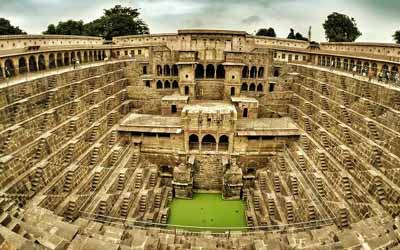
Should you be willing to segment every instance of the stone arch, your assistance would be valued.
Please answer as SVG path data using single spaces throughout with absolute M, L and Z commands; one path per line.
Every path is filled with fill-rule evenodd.
M 164 76 L 170 76 L 171 75 L 170 66 L 168 65 L 164 65 Z
M 50 69 L 55 68 L 56 68 L 56 59 L 54 54 L 52 52 L 49 56 L 49 67 Z
M 215 137 L 209 134 L 208 134 L 204 136 L 203 137 L 201 142 L 202 150 L 211 151 L 216 150 L 216 141 Z
M 156 88 L 158 89 L 162 89 L 163 88 L 163 84 L 162 84 L 161 80 L 158 80 L 156 84 Z
M 263 78 L 264 76 L 264 67 L 260 67 L 258 71 L 258 78 Z
M 77 54 L 77 59 L 78 59 L 81 64 L 82 62 L 82 58 L 81 51 L 78 51 Z M 100 55 L 100 54 L 99 53 L 99 55 Z
M 195 74 L 195 78 L 197 79 L 204 78 L 204 66 L 202 64 L 198 64 L 196 65 Z
M 210 64 L 208 64 L 206 68 L 206 78 L 214 78 L 215 76 L 215 69 L 214 65 Z
M 257 91 L 259 92 L 263 92 L 263 84 L 261 83 L 260 82 L 257 86 Z
M 249 86 L 249 91 L 255 91 L 256 90 L 256 86 L 255 83 L 251 83 Z
M 220 63 L 217 67 L 216 76 L 218 79 L 224 79 L 225 77 L 225 70 L 223 65 L 221 64 Z
M 62 54 L 61 53 L 57 53 L 56 58 L 57 67 L 59 67 L 63 66 Z
M 377 74 L 377 67 L 378 69 L 377 63 L 372 63 L 371 68 L 372 71 L 374 76 L 378 75 Z
M 64 65 L 66 66 L 70 65 L 70 57 L 68 52 L 65 52 L 64 55 Z
M 248 91 L 248 87 L 247 83 L 242 83 L 241 87 L 241 91 Z
M 176 89 L 179 88 L 179 85 L 177 81 L 175 79 L 172 83 L 172 88 Z
M 279 68 L 275 68 L 273 74 L 274 77 L 279 77 L 280 76 L 280 72 Z
M 83 62 L 86 63 L 88 62 L 88 54 L 86 50 L 84 53 L 83 60 Z
M 184 93 L 186 96 L 190 94 L 190 90 L 188 86 L 185 86 L 184 89 Z
M 242 78 L 248 78 L 249 74 L 249 70 L 248 66 L 244 66 L 242 70 Z
M 189 150 L 198 150 L 199 148 L 199 137 L 195 134 L 193 134 L 189 136 Z
M 171 72 L 172 76 L 178 76 L 179 74 L 178 66 L 175 64 L 172 66 Z
M 349 64 L 348 59 L 344 59 L 343 65 L 343 69 L 347 71 L 349 70 Z
M 73 62 L 76 58 L 74 50 L 73 52 L 71 52 L 71 62 Z M 95 52 L 96 53 L 96 52 Z M 96 55 L 96 54 L 95 55 Z
M 164 84 L 164 88 L 171 88 L 171 84 L 167 79 Z
M 89 51 L 89 61 L 92 62 L 93 60 L 93 52 L 91 51 Z
M 157 67 L 156 71 L 157 69 L 157 76 L 162 76 L 163 72 L 162 67 L 161 65 L 157 65 L 156 69 Z
M 18 61 L 19 73 L 22 74 L 27 73 L 28 71 L 27 65 L 25 57 L 20 57 Z
M 229 147 L 229 137 L 226 135 L 222 135 L 222 137 L 221 135 L 219 139 L 218 150 L 221 151 L 228 151 Z
M 45 58 L 44 55 L 40 54 L 42 55 L 39 55 L 38 62 L 39 70 L 45 70 L 46 68 Z
M 243 111 L 243 117 L 246 118 L 248 117 L 248 108 L 244 108 Z
M 16 75 L 16 74 L 13 61 L 10 59 L 6 59 L 6 60 L 4 64 L 5 71 L 6 77 L 12 77 Z
M 36 61 L 36 57 L 33 55 L 32 54 L 29 58 L 29 71 L 32 72 L 36 72 L 38 70 Z
M 251 67 L 250 74 L 250 78 L 256 78 L 257 74 L 257 68 L 258 67 L 255 66 Z
M 230 95 L 233 96 L 235 96 L 235 87 L 231 87 L 230 91 Z

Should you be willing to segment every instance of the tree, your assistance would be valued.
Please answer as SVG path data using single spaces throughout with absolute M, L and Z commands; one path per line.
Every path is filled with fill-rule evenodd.
M 86 25 L 85 30 L 91 35 L 103 36 L 105 39 L 110 40 L 115 36 L 135 35 L 140 34 L 149 34 L 149 29 L 147 25 L 139 16 L 140 14 L 138 9 L 127 7 L 122 7 L 121 5 L 117 5 L 113 8 L 104 10 L 104 15 L 101 17 Z
M 357 38 L 361 36 L 362 34 L 357 27 L 355 19 L 346 15 L 335 12 L 328 16 L 326 21 L 323 23 L 323 27 L 325 30 L 326 37 L 329 42 L 354 42 Z
M 287 39 L 301 40 L 308 41 L 308 39 L 301 34 L 302 33 L 296 32 L 296 34 L 293 28 L 290 28 L 290 32 L 287 37 Z
M 395 32 L 393 36 L 393 37 L 396 42 L 396 43 L 400 44 L 400 30 L 399 30 Z
M 143 34 L 148 34 L 149 30 L 147 25 L 143 20 L 139 18 L 140 13 L 138 9 L 127 7 L 122 7 L 121 5 L 117 5 L 110 9 L 105 9 L 103 16 L 88 23 L 84 24 L 83 21 L 78 21 L 70 20 L 66 22 L 59 22 L 57 26 L 49 25 L 47 31 L 43 32 L 45 34 L 80 35 L 100 36 L 110 41 L 115 36 L 119 36 Z
M 60 21 L 56 27 L 54 24 L 50 24 L 48 27 L 47 31 L 43 32 L 45 34 L 50 34 L 69 35 L 85 35 L 84 28 L 83 30 L 84 24 L 82 20 L 78 21 L 73 20 L 69 20 L 65 22 Z
M 17 26 L 15 26 L 11 25 L 10 21 L 4 18 L 0 18 L 0 35 L 14 35 L 25 34 L 27 33 L 23 31 Z
M 262 28 L 258 30 L 256 34 L 257 36 L 261 36 L 276 37 L 276 35 L 275 30 L 271 27 L 267 29 L 266 28 Z
M 295 35 L 294 30 L 293 28 L 290 28 L 290 32 L 287 37 L 287 39 L 295 39 Z

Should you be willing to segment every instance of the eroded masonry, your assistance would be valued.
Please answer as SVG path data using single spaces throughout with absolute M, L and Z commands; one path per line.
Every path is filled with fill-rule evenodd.
M 252 36 L 244 32 L 215 30 L 180 30 L 175 34 L 145 35 L 114 38 L 112 45 L 103 44 L 102 38 L 67 36 L 0 36 L 0 248 L 9 249 L 342 249 L 396 249 L 400 246 L 400 86 L 398 75 L 400 60 L 400 46 L 389 44 L 330 43 L 312 44 L 302 41 Z M 219 192 L 224 199 L 245 201 L 247 227 L 238 232 L 227 228 L 227 233 L 193 232 L 168 226 L 171 200 L 178 198 L 190 199 L 195 192 Z M 379 72 L 385 72 L 386 79 L 374 79 Z

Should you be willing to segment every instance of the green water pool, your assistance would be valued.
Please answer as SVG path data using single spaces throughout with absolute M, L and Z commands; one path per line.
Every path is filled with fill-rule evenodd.
M 173 200 L 170 206 L 170 214 L 168 220 L 168 224 L 198 227 L 211 227 L 209 228 L 196 228 L 176 227 L 176 228 L 194 231 L 204 231 L 223 232 L 229 230 L 225 228 L 240 227 L 246 227 L 245 208 L 244 202 L 240 200 L 236 201 L 224 201 L 221 194 L 206 194 L 198 193 L 194 195 L 192 200 L 178 199 Z M 233 229 L 230 231 L 245 231 L 242 229 Z

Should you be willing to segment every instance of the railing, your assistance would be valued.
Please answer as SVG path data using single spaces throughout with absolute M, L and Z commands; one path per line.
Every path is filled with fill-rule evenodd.
M 400 72 L 396 71 L 390 71 L 390 70 L 378 72 L 379 73 L 370 74 L 370 70 L 374 68 L 372 68 L 361 70 L 358 67 L 356 71 L 351 70 L 350 63 L 348 70 L 342 67 L 332 66 L 324 66 L 326 65 L 307 63 L 296 62 L 292 64 L 298 64 L 319 67 L 323 68 L 332 72 L 337 72 L 346 73 L 354 77 L 354 78 L 375 83 L 387 84 L 396 87 L 400 87 Z M 357 66 L 356 64 L 352 67 Z
M 215 151 L 216 149 L 216 143 L 209 143 L 203 142 L 201 145 L 201 149 L 204 151 Z
M 225 236 L 233 234 L 246 235 L 251 235 L 260 233 L 263 234 L 266 232 L 295 232 L 315 229 L 324 226 L 331 225 L 335 223 L 336 218 L 333 218 L 318 220 L 288 224 L 247 227 L 207 227 L 184 225 L 169 224 L 157 223 L 117 217 L 108 216 L 104 215 L 80 211 L 80 217 L 90 220 L 100 222 L 132 229 L 134 228 L 139 229 L 158 228 L 160 231 L 168 233 L 192 235 L 198 235 L 211 234 L 217 236 Z

